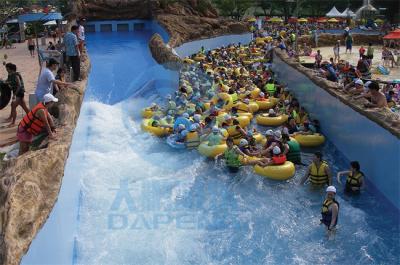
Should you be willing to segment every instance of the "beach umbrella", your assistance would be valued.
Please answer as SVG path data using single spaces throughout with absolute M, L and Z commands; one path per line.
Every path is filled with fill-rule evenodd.
M 247 19 L 248 22 L 256 22 L 256 19 L 254 17 L 252 18 Z
M 326 18 L 318 18 L 316 22 L 320 23 L 324 23 L 328 21 L 327 20 Z
M 330 18 L 332 19 L 326 20 L 330 23 L 336 23 L 340 21 L 335 18 Z
M 304 18 L 301 18 L 297 21 L 300 23 L 304 23 L 308 22 L 308 20 Z
M 275 23 L 279 23 L 284 21 L 280 18 L 274 17 L 275 18 L 272 18 L 268 21 Z
M 384 20 L 383 20 L 379 18 L 377 19 L 375 19 L 374 22 L 378 24 L 380 24 L 384 23 Z
M 298 22 L 298 19 L 294 17 L 292 17 L 288 19 L 288 23 L 294 23 Z

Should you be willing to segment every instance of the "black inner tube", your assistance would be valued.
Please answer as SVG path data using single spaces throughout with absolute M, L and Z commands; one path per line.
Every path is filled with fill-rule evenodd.
M 0 82 L 0 110 L 6 107 L 7 106 L 11 99 L 11 93 L 12 95 L 11 89 L 9 85 L 3 82 Z

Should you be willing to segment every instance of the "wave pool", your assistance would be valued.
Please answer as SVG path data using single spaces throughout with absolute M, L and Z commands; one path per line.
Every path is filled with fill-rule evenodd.
M 88 46 L 92 67 L 87 90 L 78 123 L 75 131 L 59 199 L 49 219 L 34 241 L 22 264 L 224 264 L 398 264 L 400 251 L 398 213 L 383 201 L 367 190 L 358 197 L 346 197 L 340 189 L 337 198 L 340 203 L 339 229 L 335 239 L 328 242 L 323 227 L 319 225 L 320 209 L 325 194 L 321 191 L 312 191 L 308 186 L 298 186 L 297 183 L 305 171 L 305 167 L 298 166 L 295 178 L 285 182 L 275 182 L 254 174 L 251 167 L 243 169 L 236 175 L 228 173 L 219 165 L 199 155 L 197 151 L 174 151 L 162 140 L 142 132 L 140 128 L 140 109 L 175 89 L 178 74 L 165 70 L 152 59 L 147 44 L 152 31 L 131 33 L 97 33 L 88 35 Z M 349 163 L 330 142 L 321 148 L 335 175 L 337 171 L 347 169 Z M 310 162 L 313 150 L 305 150 L 303 159 L 306 164 Z

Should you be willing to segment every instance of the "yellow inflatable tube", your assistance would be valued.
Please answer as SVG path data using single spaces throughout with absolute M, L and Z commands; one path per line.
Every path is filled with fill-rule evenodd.
M 208 141 L 201 143 L 198 148 L 199 153 L 207 157 L 212 158 L 213 158 L 224 152 L 227 148 L 227 147 L 226 143 L 220 144 L 221 145 L 210 146 L 208 145 Z
M 244 165 L 246 165 L 250 162 L 257 161 L 261 159 L 261 158 L 249 156 L 245 155 L 247 156 L 244 156 L 240 155 L 239 157 L 239 161 Z
M 198 62 L 205 60 L 206 57 L 203 55 L 196 55 L 198 56 L 194 57 L 194 60 Z
M 148 108 L 144 108 L 141 113 L 142 117 L 143 118 L 148 119 L 154 116 L 155 115 L 160 115 L 160 116 L 164 114 L 160 111 L 153 112 L 152 110 Z
M 253 114 L 249 112 L 246 112 L 242 113 L 237 113 L 238 116 L 246 116 L 251 120 L 253 118 Z
M 257 124 L 268 126 L 279 126 L 286 122 L 288 119 L 288 115 L 282 115 L 275 117 L 268 117 L 268 114 L 260 114 L 256 116 L 256 120 Z
M 300 134 L 297 134 L 292 137 L 302 146 L 305 147 L 314 147 L 322 145 L 325 141 L 325 137 L 323 135 L 319 134 L 304 135 Z
M 259 110 L 267 110 L 274 107 L 278 103 L 278 99 L 276 98 L 270 98 L 266 100 L 256 100 L 255 103 L 259 106 Z
M 185 58 L 184 60 L 183 58 L 183 62 L 189 64 L 193 64 L 195 61 L 189 58 Z
M 249 125 L 251 120 L 248 116 L 239 116 L 235 118 L 239 121 L 240 126 L 243 128 Z
M 294 176 L 295 172 L 295 167 L 293 163 L 289 161 L 287 161 L 282 165 L 273 165 L 265 167 L 262 167 L 258 165 L 254 166 L 254 170 L 256 174 L 267 177 L 267 178 L 275 180 L 285 180 L 289 179 Z
M 171 129 L 170 128 L 154 127 L 149 125 L 149 119 L 143 119 L 141 126 L 142 130 L 143 130 L 152 134 L 156 136 L 161 137 L 169 135 L 171 133 Z
M 254 99 L 258 97 L 261 91 L 258 87 L 255 87 L 251 92 L 251 98 Z
M 148 119 L 152 117 L 153 115 L 153 111 L 149 109 L 146 108 L 142 110 L 141 113 L 142 117 L 146 119 Z

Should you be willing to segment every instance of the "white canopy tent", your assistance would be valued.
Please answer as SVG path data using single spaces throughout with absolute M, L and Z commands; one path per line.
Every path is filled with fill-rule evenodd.
M 335 6 L 326 14 L 326 17 L 341 17 L 342 13 L 341 13 L 337 10 Z
M 352 18 L 356 16 L 356 15 L 353 11 L 348 8 L 347 8 L 341 13 L 341 17 L 346 18 Z

